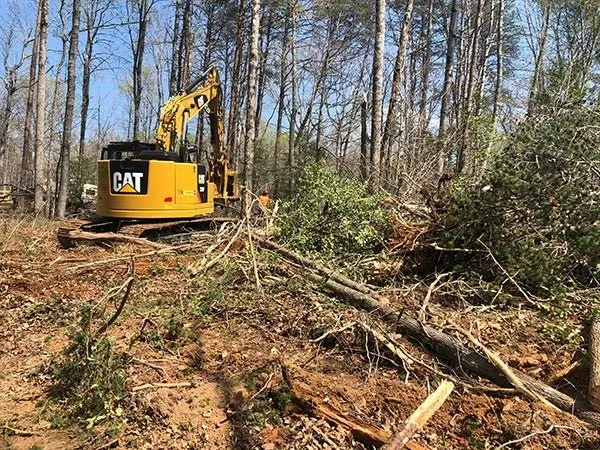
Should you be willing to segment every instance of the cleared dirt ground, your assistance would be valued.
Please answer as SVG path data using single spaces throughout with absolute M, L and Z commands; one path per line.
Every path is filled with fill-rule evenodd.
M 10 218 L 0 221 L 0 449 L 214 449 L 243 448 L 272 449 L 372 449 L 347 430 L 312 414 L 295 404 L 282 376 L 283 364 L 293 379 L 304 383 L 316 396 L 351 417 L 394 433 L 437 385 L 441 378 L 417 363 L 404 368 L 355 327 L 319 340 L 323 334 L 356 321 L 374 323 L 368 316 L 323 293 L 319 286 L 302 277 L 302 272 L 263 250 L 257 250 L 257 268 L 261 286 L 257 290 L 250 253 L 243 239 L 234 244 L 225 257 L 207 271 L 197 270 L 198 264 L 215 257 L 228 241 L 224 238 L 207 259 L 206 251 L 218 238 L 200 235 L 186 250 L 136 257 L 133 289 L 122 312 L 107 334 L 115 344 L 114 351 L 125 355 L 125 392 L 118 395 L 119 415 L 86 427 L 88 416 L 66 422 L 61 413 L 69 408 L 69 401 L 52 395 L 52 367 L 64 359 L 85 306 L 94 307 L 126 279 L 131 256 L 151 251 L 138 245 L 118 244 L 112 247 L 86 246 L 62 250 L 55 237 L 58 223 Z M 459 284 L 449 284 L 432 295 L 430 323 L 443 327 L 453 322 L 471 330 L 512 365 L 573 395 L 585 395 L 585 362 L 567 374 L 565 369 L 582 359 L 580 337 L 583 312 L 543 312 L 518 305 L 478 304 L 475 297 L 463 295 Z M 516 396 L 469 390 L 460 385 L 408 447 L 414 449 L 600 449 L 600 435 L 569 414 L 552 411 Z M 428 285 L 411 282 L 388 287 L 386 294 L 394 307 L 417 313 Z M 410 354 L 440 371 L 465 379 L 459 368 L 447 369 L 414 343 L 403 339 L 402 344 Z M 110 314 L 121 296 L 105 305 Z M 142 386 L 149 383 L 166 383 L 162 386 Z

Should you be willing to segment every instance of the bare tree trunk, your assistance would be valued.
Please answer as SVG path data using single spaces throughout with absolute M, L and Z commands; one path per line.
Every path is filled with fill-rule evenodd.
M 60 179 L 58 186 L 58 195 L 55 214 L 58 219 L 64 219 L 69 190 L 69 176 L 70 152 L 72 141 L 72 135 L 76 81 L 76 60 L 78 52 L 80 12 L 80 0 L 73 0 L 72 5 L 72 26 L 70 34 L 69 52 L 67 68 L 67 87 L 65 111 L 61 149 Z
M 317 115 L 316 136 L 315 149 L 316 147 L 315 160 L 318 161 L 322 158 L 321 146 L 322 126 L 323 111 L 326 100 L 326 82 L 329 70 L 332 42 L 337 31 L 338 27 L 338 20 L 330 18 L 328 21 L 328 27 L 326 47 L 324 58 L 321 70 L 320 83 L 318 87 L 319 101 Z
M 408 94 L 407 98 L 401 111 L 404 123 L 402 129 L 402 137 L 401 144 L 404 144 L 406 157 L 404 158 L 405 162 L 405 171 L 410 174 L 412 169 L 417 166 L 417 160 L 421 149 L 416 141 L 419 128 L 419 120 L 415 113 L 417 111 L 416 98 L 418 80 L 417 73 L 417 61 L 419 56 L 414 49 L 418 48 L 420 38 L 414 33 L 412 33 L 410 46 L 413 51 L 410 52 L 407 75 L 406 79 Z M 398 170 L 392 171 L 390 166 L 389 171 L 389 185 L 399 191 L 400 187 L 395 180 L 403 178 L 398 175 Z M 397 161 L 401 160 L 399 150 L 397 153 Z M 393 179 L 390 175 L 394 175 Z
M 354 132 L 354 125 L 357 118 L 361 127 L 360 142 L 361 146 L 360 148 L 361 152 L 359 162 L 360 173 L 362 181 L 367 181 L 368 159 L 368 131 L 367 127 L 368 115 L 368 93 L 362 90 L 362 98 L 360 102 L 357 101 L 361 95 L 362 85 L 356 84 L 349 99 L 350 113 L 349 118 L 342 113 L 340 120 L 341 122 L 339 129 L 341 133 L 344 127 L 345 129 L 344 137 L 341 137 L 340 148 L 338 160 L 338 172 L 345 164 L 350 139 Z M 368 67 L 370 45 L 367 47 L 360 64 L 360 69 L 358 79 L 362 80 Z M 345 104 L 343 111 L 345 111 Z
M 44 190 L 45 180 L 44 175 L 45 127 L 46 75 L 47 43 L 48 15 L 48 0 L 40 0 L 38 8 L 41 10 L 38 33 L 39 39 L 38 80 L 36 98 L 36 111 L 35 156 L 34 160 L 35 169 L 34 184 L 35 182 L 34 209 L 37 214 L 41 213 L 44 205 Z
M 496 47 L 496 81 L 494 90 L 494 94 L 492 116 L 493 132 L 495 132 L 499 114 L 499 105 L 503 82 L 503 67 L 504 63 L 503 58 L 503 48 L 504 34 L 503 30 L 504 26 L 504 0 L 498 0 L 498 16 L 496 24 L 496 34 L 497 38 Z
M 315 145 L 315 159 L 318 163 L 323 157 L 321 150 L 322 124 L 323 118 L 323 110 L 325 105 L 326 95 L 325 83 L 323 82 L 320 87 L 319 92 L 319 102 L 317 114 L 316 134 Z
M 65 81 L 63 71 L 63 67 L 67 58 L 69 43 L 69 36 L 66 30 L 67 26 L 64 19 L 67 15 L 65 11 L 66 0 L 60 0 L 60 4 L 58 14 L 60 22 L 60 29 L 59 34 L 61 41 L 61 45 L 60 58 L 56 66 L 56 74 L 54 78 L 54 86 L 51 98 L 51 104 L 49 114 L 47 121 L 50 131 L 46 145 L 49 150 L 49 157 L 45 160 L 47 174 L 54 172 L 54 177 L 48 176 L 46 182 L 46 193 L 47 201 L 44 208 L 50 217 L 54 212 L 57 199 L 62 154 L 60 152 L 60 143 L 58 161 L 54 165 L 51 156 L 54 149 L 55 138 L 62 139 L 62 135 L 56 132 L 60 127 L 59 106 L 61 88 Z M 60 105 L 64 109 L 64 100 Z M 64 115 L 62 119 L 64 122 Z
M 84 10 L 84 14 L 86 27 L 86 42 L 83 57 L 82 86 L 82 96 L 80 125 L 78 159 L 79 167 L 78 184 L 82 184 L 82 168 L 85 151 L 85 144 L 89 109 L 90 95 L 90 88 L 94 50 L 99 30 L 106 25 L 104 17 L 111 6 L 113 0 L 106 0 L 102 5 L 100 0 L 92 0 Z
M 427 102 L 427 95 L 429 84 L 429 76 L 431 69 L 431 57 L 432 49 L 431 34 L 433 23 L 433 0 L 428 0 L 427 19 L 424 18 L 421 12 L 421 20 L 422 34 L 421 38 L 424 48 L 422 58 L 422 62 L 420 86 L 419 113 L 420 129 L 420 134 L 424 135 L 429 125 L 428 121 Z
M 190 73 L 191 57 L 190 53 L 191 49 L 192 39 L 190 28 L 190 21 L 192 13 L 192 0 L 184 0 L 184 8 L 182 21 L 181 38 L 179 42 L 178 63 L 178 84 L 180 88 L 182 88 L 189 84 L 190 78 Z
M 227 135 L 228 147 L 233 154 L 236 160 L 239 160 L 240 152 L 237 147 L 238 138 L 237 131 L 239 120 L 239 112 L 240 108 L 239 99 L 240 86 L 241 82 L 242 58 L 244 43 L 243 45 L 244 21 L 244 14 L 245 4 L 244 0 L 239 0 L 236 36 L 236 44 L 234 54 L 233 69 L 231 85 L 232 85 L 231 93 L 229 118 Z
M 373 70 L 372 107 L 371 136 L 371 180 L 370 187 L 371 191 L 375 193 L 379 191 L 380 185 L 381 155 L 382 102 L 383 102 L 383 66 L 385 39 L 385 0 L 376 0 L 375 4 L 376 10 L 376 14 L 375 29 L 376 37 L 374 49 Z
M 20 174 L 20 186 L 26 188 L 33 188 L 34 184 L 34 150 L 33 145 L 35 140 L 32 129 L 36 108 L 34 108 L 34 102 L 37 90 L 37 71 L 39 52 L 39 42 L 40 38 L 39 33 L 41 27 L 42 11 L 43 9 L 39 3 L 36 24 L 36 32 L 32 47 L 32 51 L 30 61 L 29 78 L 25 117 L 24 126 L 23 149 Z
M 250 207 L 252 203 L 255 139 L 255 128 L 254 124 L 256 111 L 256 90 L 258 70 L 260 27 L 260 0 L 253 0 L 251 30 L 251 36 L 249 56 L 248 87 L 248 98 L 246 112 L 246 137 L 244 149 L 244 167 L 246 191 L 245 202 L 247 214 L 250 214 Z
M 499 0 L 495 7 L 496 17 L 495 25 L 496 45 L 496 73 L 493 97 L 491 130 L 481 167 L 481 173 L 485 173 L 489 167 L 491 152 L 498 126 L 500 106 L 500 98 L 502 93 L 503 77 L 503 69 L 504 27 L 504 0 Z M 484 80 L 481 80 L 481 94 L 482 96 Z M 490 34 L 493 32 L 492 27 L 490 27 Z
M 360 171 L 362 179 L 366 181 L 368 176 L 367 169 L 368 137 L 367 122 L 368 110 L 368 106 L 367 93 L 363 92 L 363 98 L 361 104 L 361 142 L 360 165 Z
M 156 119 L 153 129 L 157 129 L 160 121 L 160 116 L 161 110 L 160 106 L 164 104 L 163 81 L 163 75 L 162 71 L 163 63 L 163 53 L 161 49 L 156 46 L 152 46 L 152 50 L 155 74 L 157 97 L 157 104 L 159 107 L 154 110 L 154 114 Z
M 289 14 L 291 18 L 290 41 L 291 63 L 291 104 L 289 122 L 288 158 L 289 178 L 288 185 L 289 195 L 291 198 L 295 194 L 296 182 L 295 153 L 295 143 L 296 139 L 295 132 L 295 124 L 297 112 L 296 87 L 297 66 L 296 55 L 296 39 L 297 13 L 296 9 L 297 5 L 296 0 L 291 0 L 290 5 L 291 10 Z
M 538 93 L 543 67 L 543 62 L 545 51 L 545 47 L 548 35 L 550 20 L 551 4 L 549 1 L 544 8 L 543 26 L 539 42 L 539 47 L 535 57 L 534 70 L 531 82 L 527 105 L 527 115 L 531 113 L 536 94 Z
M 172 96 L 177 92 L 180 87 L 178 81 L 178 64 L 179 58 L 177 54 L 179 48 L 181 39 L 179 30 L 181 18 L 182 0 L 175 0 L 175 11 L 173 27 L 173 37 L 171 45 L 171 64 L 169 78 L 169 95 Z
M 255 118 L 255 135 L 258 137 L 264 99 L 264 94 L 266 86 L 267 70 L 267 65 L 272 35 L 273 21 L 273 7 L 269 5 L 269 13 L 265 33 L 260 36 L 260 46 L 259 46 L 261 55 L 260 58 L 257 94 L 257 104 Z M 264 49 L 262 44 L 263 40 L 264 36 Z
M 0 118 L 0 159 L 5 155 L 8 136 L 9 128 L 13 118 L 13 110 L 15 95 L 19 89 L 17 85 L 18 79 L 18 71 L 24 63 L 27 43 L 24 41 L 19 60 L 12 65 L 9 63 L 10 51 L 14 37 L 14 33 L 11 29 L 8 33 L 5 52 L 3 60 L 4 74 L 5 101 Z
M 475 81 L 475 71 L 477 64 L 479 53 L 479 43 L 481 39 L 482 15 L 483 0 L 477 0 L 475 17 L 473 21 L 472 34 L 470 44 L 470 53 L 468 62 L 465 60 L 468 65 L 468 75 L 466 79 L 466 98 L 464 102 L 464 114 L 462 128 L 462 137 L 457 156 L 457 164 L 456 168 L 458 173 L 463 171 L 467 163 L 470 144 L 469 139 L 470 124 L 473 108 Z
M 487 0 L 484 2 L 483 17 L 487 19 L 486 26 L 482 28 L 483 40 L 482 50 L 480 54 L 478 65 L 478 72 L 476 81 L 475 96 L 475 102 L 474 115 L 480 116 L 485 103 L 485 99 L 484 90 L 488 75 L 488 66 L 487 62 L 490 56 L 492 47 L 496 45 L 495 36 L 498 17 L 498 8 L 494 1 L 496 0 Z
M 211 45 L 213 37 L 213 19 L 212 12 L 207 13 L 206 24 L 204 48 L 203 60 L 205 69 L 209 67 L 211 59 L 212 47 Z M 199 155 L 203 155 L 204 147 L 203 143 L 204 135 L 204 111 L 201 111 L 198 115 L 198 121 L 196 139 L 196 145 L 198 149 Z M 227 84 L 225 80 L 223 84 Z M 224 92 L 222 96 L 225 96 Z
M 275 196 L 279 191 L 279 150 L 281 143 L 283 117 L 285 105 L 285 90 L 287 82 L 287 68 L 286 64 L 289 50 L 290 21 L 288 16 L 286 16 L 284 26 L 280 63 L 278 106 L 277 116 L 276 133 L 274 148 L 274 154 L 273 171 L 274 175 L 273 180 L 274 181 L 273 189 Z
M 394 69 L 392 85 L 392 90 L 388 110 L 387 118 L 383 135 L 382 150 L 384 157 L 384 171 L 386 182 L 389 175 L 389 168 L 391 160 L 391 152 L 393 141 L 395 140 L 398 130 L 399 110 L 402 106 L 403 100 L 404 73 L 409 34 L 411 26 L 413 13 L 414 0 L 408 0 L 401 29 Z
M 445 58 L 444 80 L 441 98 L 440 115 L 440 120 L 438 136 L 441 147 L 438 162 L 438 173 L 441 177 L 444 171 L 446 157 L 445 140 L 448 123 L 448 107 L 453 87 L 453 78 L 454 56 L 456 44 L 456 27 L 458 12 L 457 0 L 452 0 L 451 7 L 450 25 L 448 31 L 446 59 Z
M 329 36 L 334 33 L 331 28 L 332 23 L 330 20 L 330 25 L 328 28 L 328 37 L 324 55 L 321 62 L 321 67 L 312 84 L 312 89 L 309 101 L 308 102 L 306 111 L 298 127 L 295 140 L 295 144 L 296 148 L 300 144 L 300 140 L 307 134 L 307 127 L 312 116 L 314 104 L 324 82 L 328 71 L 330 61 L 331 49 L 329 41 Z
M 140 111 L 143 87 L 142 82 L 142 73 L 148 16 L 152 3 L 148 4 L 148 0 L 140 0 L 135 3 L 137 9 L 138 31 L 135 41 L 130 35 L 133 55 L 133 71 L 132 76 L 133 86 L 132 90 L 133 104 L 133 131 L 132 129 L 133 140 L 139 140 L 140 116 Z
M 81 110 L 78 157 L 79 173 L 77 178 L 81 178 L 82 165 L 85 152 L 85 144 L 87 121 L 89 109 L 90 95 L 91 68 L 92 62 L 94 41 L 97 30 L 95 26 L 96 8 L 95 1 L 89 7 L 90 9 L 84 13 L 86 29 L 87 27 L 85 49 L 83 55 L 82 88 Z

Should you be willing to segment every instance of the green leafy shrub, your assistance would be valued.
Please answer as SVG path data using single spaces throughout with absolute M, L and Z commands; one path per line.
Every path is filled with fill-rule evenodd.
M 283 213 L 280 220 L 280 238 L 289 246 L 305 253 L 317 253 L 327 257 L 347 253 L 362 253 L 369 252 L 384 242 L 386 227 L 386 213 L 381 207 L 381 198 L 368 194 L 365 184 L 341 177 L 333 168 L 314 163 L 306 168 L 300 180 L 298 193 L 294 199 L 283 206 Z
M 98 423 L 118 418 L 123 414 L 119 403 L 126 393 L 125 382 L 125 368 L 128 361 L 126 355 L 115 351 L 113 343 L 104 336 L 94 338 L 91 334 L 91 313 L 89 308 L 84 308 L 81 314 L 79 329 L 71 334 L 71 345 L 67 347 L 60 359 L 53 363 L 50 369 L 53 383 L 49 393 L 58 403 L 53 420 L 57 426 L 67 426 L 73 423 L 86 423 L 89 429 Z
M 505 279 L 506 275 L 487 253 L 486 245 L 504 269 L 526 288 L 539 295 L 557 294 L 566 286 L 575 283 L 587 285 L 598 284 L 597 276 L 600 265 L 600 108 L 596 107 L 554 113 L 547 116 L 532 118 L 523 123 L 497 157 L 487 179 L 475 183 L 464 179 L 455 184 L 450 200 L 447 231 L 443 238 L 445 245 L 485 250 L 466 261 L 464 252 L 451 255 L 452 262 L 465 262 L 485 275 Z

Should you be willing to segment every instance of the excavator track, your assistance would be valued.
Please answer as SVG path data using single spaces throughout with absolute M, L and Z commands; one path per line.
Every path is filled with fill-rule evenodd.
M 189 236 L 196 232 L 217 230 L 223 223 L 239 221 L 234 217 L 215 217 L 210 216 L 193 219 L 145 222 L 138 221 L 106 220 L 94 220 L 90 221 L 74 220 L 60 227 L 57 232 L 58 241 L 63 248 L 70 248 L 82 243 L 96 243 L 105 245 L 115 242 L 136 242 L 158 247 L 165 246 L 158 241 L 175 236 Z

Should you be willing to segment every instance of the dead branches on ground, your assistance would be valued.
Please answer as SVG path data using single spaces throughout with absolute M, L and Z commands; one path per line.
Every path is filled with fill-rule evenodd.
M 289 261 L 309 269 L 313 269 L 319 273 L 324 277 L 331 279 L 361 293 L 372 295 L 373 297 L 381 299 L 381 295 L 367 286 L 356 282 L 310 259 L 297 254 L 284 247 L 269 240 L 263 239 L 257 239 L 260 246 L 267 249 L 275 252 Z
M 278 245 L 262 239 L 259 245 L 275 251 L 286 259 L 317 271 L 319 273 L 308 272 L 303 275 L 319 283 L 321 287 L 333 293 L 336 297 L 344 299 L 354 307 L 365 310 L 381 319 L 407 337 L 428 349 L 450 364 L 464 371 L 486 378 L 504 388 L 514 387 L 507 375 L 485 356 L 464 346 L 459 340 L 435 328 L 425 324 L 384 304 L 368 292 L 370 289 L 361 285 L 361 290 L 352 287 L 356 283 L 325 268 Z M 543 398 L 563 411 L 571 413 L 595 426 L 600 428 L 600 414 L 590 411 L 588 406 L 557 390 L 519 371 L 511 369 L 521 386 L 530 391 L 538 398 Z
M 552 424 L 547 430 L 533 432 L 524 436 L 520 438 L 508 441 L 502 444 L 495 449 L 499 450 L 510 446 L 516 444 L 523 442 L 531 438 L 545 434 L 549 434 L 558 429 L 566 429 L 574 431 L 579 434 L 575 428 L 567 426 L 560 425 L 556 425 Z
M 135 277 L 135 261 L 132 257 L 131 262 L 130 271 L 130 275 L 122 286 L 126 286 L 124 294 L 116 308 L 113 314 L 94 334 L 93 340 L 95 341 L 98 337 L 105 333 L 110 326 L 117 320 L 121 313 L 129 297 Z M 121 291 L 120 288 L 117 293 Z
M 180 382 L 176 383 L 148 383 L 137 386 L 135 386 L 130 390 L 133 392 L 138 392 L 144 390 L 151 389 L 166 388 L 170 388 L 191 387 L 194 385 L 190 382 Z
M 322 393 L 316 392 L 307 384 L 301 381 L 293 379 L 290 368 L 285 363 L 281 362 L 283 377 L 290 389 L 294 403 L 304 410 L 317 417 L 324 419 L 337 425 L 351 432 L 355 439 L 367 445 L 379 447 L 388 442 L 391 437 L 391 433 L 364 420 L 357 417 L 353 414 L 344 412 L 335 405 L 329 402 L 324 401 Z
M 11 427 L 7 425 L 2 425 L 0 428 L 4 430 L 8 433 L 13 435 L 26 437 L 39 435 L 39 434 L 33 431 L 25 430 Z

